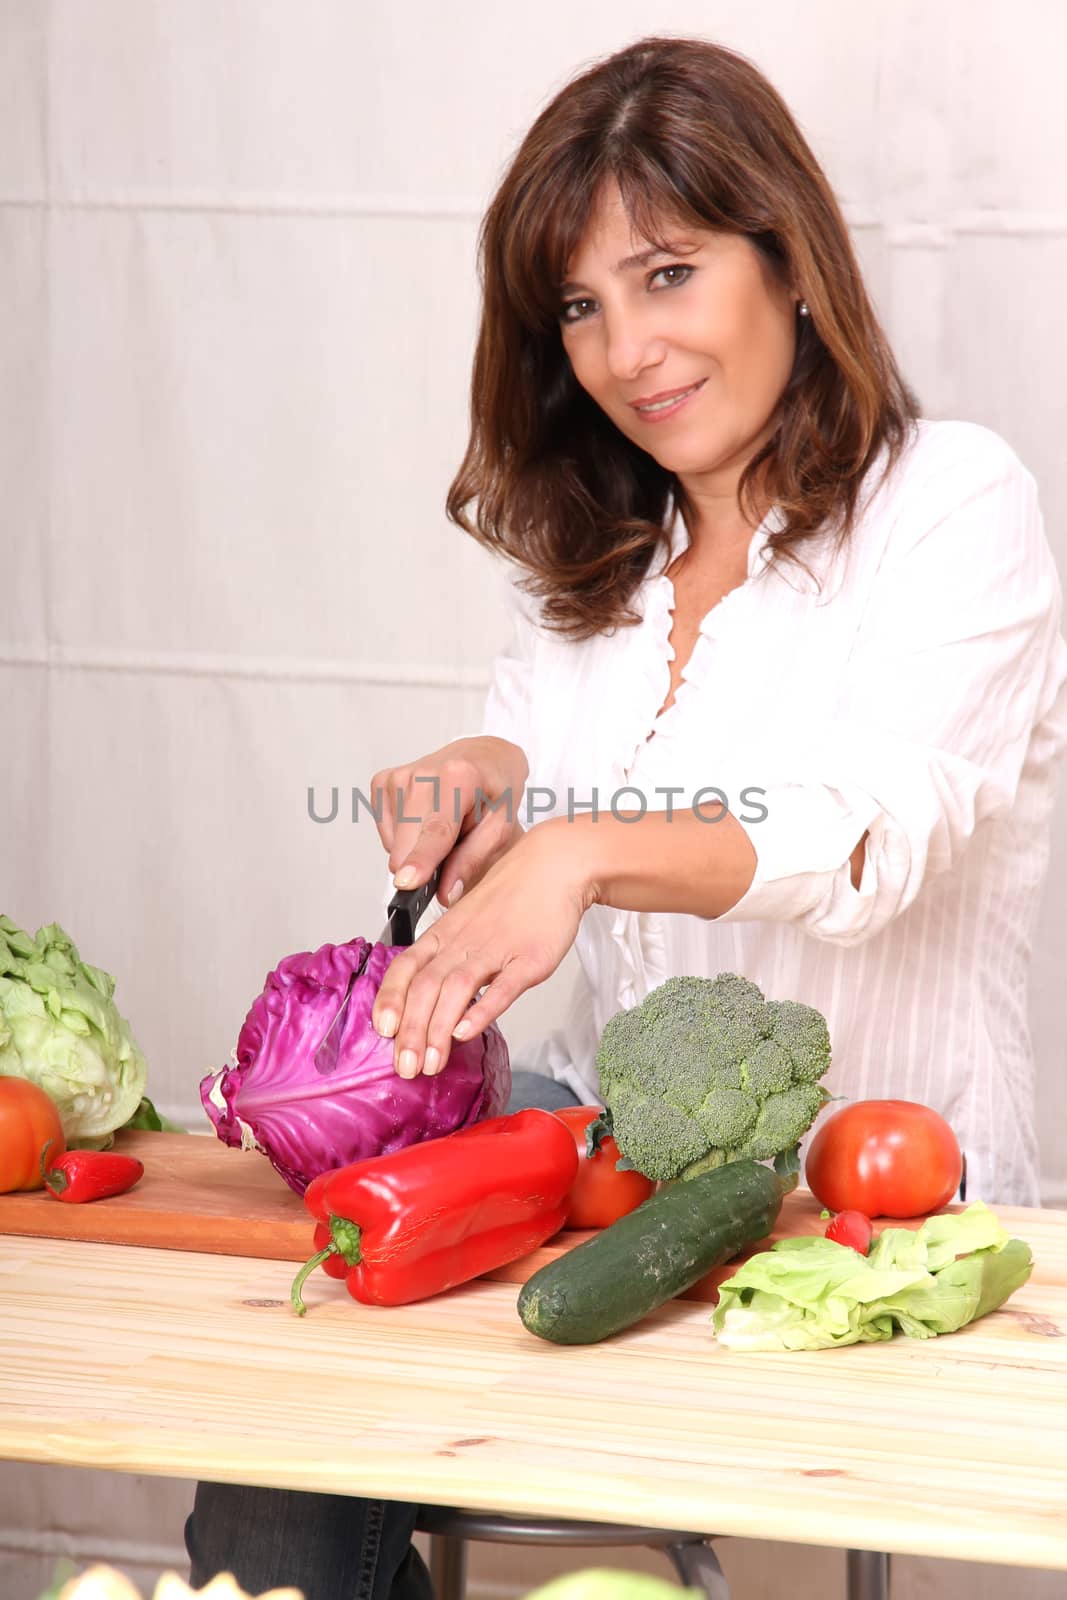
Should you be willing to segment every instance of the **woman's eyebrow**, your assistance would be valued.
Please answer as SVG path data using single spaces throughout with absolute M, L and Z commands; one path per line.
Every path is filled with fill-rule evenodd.
M 694 246 L 668 240 L 661 246 L 654 246 L 642 252 L 625 257 L 618 262 L 612 270 L 613 274 L 620 274 L 625 271 L 645 267 L 658 257 L 683 253 L 684 250 L 692 251 Z M 572 292 L 582 286 L 570 280 L 560 285 L 560 293 Z

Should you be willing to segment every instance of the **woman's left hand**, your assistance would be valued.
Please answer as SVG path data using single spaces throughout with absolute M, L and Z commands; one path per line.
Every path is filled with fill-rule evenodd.
M 578 831 L 554 820 L 538 824 L 514 844 L 475 885 L 403 953 L 392 959 L 372 1009 L 372 1023 L 381 1035 L 395 1038 L 395 1069 L 405 1078 L 438 1072 L 445 1066 L 453 1039 L 472 1038 L 500 1016 L 523 992 L 550 977 L 573 944 L 584 912 L 596 897 L 592 886 L 586 880 L 576 848 Z M 486 992 L 472 1007 L 471 1000 L 485 984 Z

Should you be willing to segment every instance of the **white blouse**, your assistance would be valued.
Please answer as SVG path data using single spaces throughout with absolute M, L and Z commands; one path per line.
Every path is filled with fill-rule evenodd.
M 717 919 L 591 907 L 575 941 L 581 971 L 562 1027 L 528 1045 L 513 1064 L 549 1073 L 586 1100 L 598 1098 L 595 1046 L 607 1019 L 673 974 L 743 973 L 773 999 L 797 999 L 819 1008 L 829 1023 L 834 1059 L 824 1082 L 836 1097 L 912 1099 L 934 1106 L 950 1121 L 967 1155 L 967 1197 L 1025 1205 L 1039 1202 L 1027 988 L 1033 922 L 1047 864 L 1055 781 L 1067 737 L 1067 646 L 1060 634 L 1061 588 L 1041 519 L 1034 481 L 1002 438 L 976 424 L 924 421 L 888 480 L 865 494 L 851 542 L 835 562 L 826 534 L 799 548 L 823 589 L 792 563 L 769 564 L 762 535 L 779 525 L 774 511 L 750 541 L 747 580 L 708 612 L 671 707 L 660 713 L 669 691 L 673 586 L 664 571 L 689 542 L 684 520 L 675 518 L 671 548 L 633 598 L 642 624 L 574 644 L 541 628 L 534 603 L 511 584 L 516 624 L 511 648 L 495 661 L 483 727 L 523 747 L 530 765 L 523 824 L 615 801 L 620 812 L 696 805 L 711 827 L 727 802 L 759 858 L 752 885 L 736 905 Z M 849 857 L 866 829 L 869 835 L 860 885 L 852 886 Z

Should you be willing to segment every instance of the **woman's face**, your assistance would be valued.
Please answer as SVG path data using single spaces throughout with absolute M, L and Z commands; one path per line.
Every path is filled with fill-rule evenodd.
M 677 225 L 664 228 L 665 238 L 674 248 L 666 255 L 635 234 L 617 189 L 606 190 L 570 263 L 561 293 L 561 328 L 564 348 L 578 382 L 626 436 L 679 478 L 694 498 L 734 499 L 740 472 L 776 429 L 778 404 L 793 367 L 797 297 L 779 283 L 754 246 L 743 236 Z

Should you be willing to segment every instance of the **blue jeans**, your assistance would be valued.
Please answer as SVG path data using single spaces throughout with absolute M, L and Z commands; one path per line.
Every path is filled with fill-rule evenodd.
M 197 1487 L 193 1510 L 185 1525 L 185 1542 L 191 1565 L 190 1584 L 195 1590 L 204 1586 L 219 1572 L 230 1571 L 250 1595 L 290 1584 L 302 1590 L 306 1600 L 434 1600 L 428 1569 L 411 1542 L 419 1506 L 414 1504 L 318 1493 L 200 1482 Z M 568 1088 L 532 1072 L 515 1071 L 508 1111 L 537 1106 L 549 1110 L 580 1103 Z

